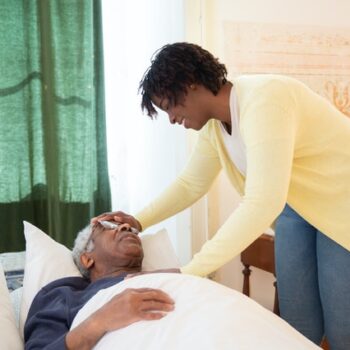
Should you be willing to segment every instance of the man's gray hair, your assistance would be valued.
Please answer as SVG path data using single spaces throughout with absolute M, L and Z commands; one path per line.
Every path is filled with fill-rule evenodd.
M 83 266 L 80 259 L 81 255 L 85 252 L 91 252 L 94 248 L 94 243 L 90 240 L 92 232 L 92 225 L 88 225 L 88 226 L 81 230 L 78 234 L 75 240 L 73 249 L 72 251 L 73 259 L 76 265 L 81 273 L 84 277 L 89 278 L 90 276 L 90 271 Z

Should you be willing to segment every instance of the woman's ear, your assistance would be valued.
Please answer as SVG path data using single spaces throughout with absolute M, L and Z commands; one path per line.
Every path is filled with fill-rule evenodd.
M 80 257 L 80 261 L 84 267 L 88 270 L 92 268 L 95 262 L 94 261 L 94 260 L 88 253 L 84 252 Z
M 190 86 L 189 86 L 191 90 L 196 90 L 196 84 L 190 84 Z

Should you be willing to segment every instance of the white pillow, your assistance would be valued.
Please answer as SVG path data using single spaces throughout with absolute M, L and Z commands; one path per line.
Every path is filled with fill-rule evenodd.
M 26 254 L 25 271 L 23 283 L 23 292 L 20 313 L 20 330 L 22 337 L 25 323 L 30 306 L 35 296 L 42 287 L 51 282 L 57 279 L 69 276 L 81 276 L 79 271 L 74 263 L 70 250 L 63 245 L 54 240 L 38 228 L 31 224 L 24 221 L 24 231 L 26 242 Z M 145 234 L 141 236 L 144 251 L 143 270 L 151 270 L 165 268 L 179 267 L 180 265 L 165 229 L 153 234 Z
M 14 313 L 15 317 L 15 323 L 17 328 L 19 328 L 19 323 L 20 309 L 23 291 L 23 287 L 20 287 L 11 292 L 10 293 L 10 298 Z
M 35 296 L 40 289 L 47 284 L 57 279 L 69 276 L 81 276 L 78 269 L 74 263 L 72 256 L 71 251 L 63 245 L 58 243 L 38 228 L 28 222 L 24 222 L 24 233 L 26 241 L 26 255 L 23 284 L 23 291 L 20 312 L 20 331 L 23 338 L 24 324 L 31 304 Z
M 1 263 L 0 266 L 0 329 L 1 349 L 10 349 L 12 350 L 23 349 L 23 343 L 20 336 L 19 332 L 16 326 L 15 318 L 12 306 L 10 299 L 9 292 L 7 288 L 6 281 Z
M 150 271 L 158 269 L 175 268 L 180 267 L 180 263 L 177 256 L 167 232 L 165 229 L 163 229 L 153 234 L 148 233 L 146 234 L 141 234 L 140 236 L 142 243 L 144 253 L 144 257 L 142 265 L 142 271 Z

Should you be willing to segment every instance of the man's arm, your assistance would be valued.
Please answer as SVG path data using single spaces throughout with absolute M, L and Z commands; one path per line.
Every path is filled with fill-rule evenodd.
M 65 300 L 55 293 L 44 288 L 36 296 L 30 308 L 24 330 L 25 348 L 27 350 L 35 349 L 58 350 L 65 349 L 65 336 L 69 329 L 69 325 L 67 321 L 67 307 L 64 308 Z
M 109 302 L 99 309 L 86 320 L 74 329 L 70 331 L 71 324 L 76 314 L 85 302 L 83 296 L 79 293 L 79 300 L 74 300 L 74 294 L 65 293 L 66 289 L 84 290 L 84 280 L 76 277 L 71 277 L 55 281 L 41 290 L 35 298 L 30 308 L 24 331 L 26 350 L 38 349 L 45 350 L 80 349 L 90 349 L 106 332 L 124 327 L 139 320 L 153 320 L 162 318 L 168 312 L 173 310 L 175 304 L 168 295 L 160 290 L 150 289 L 128 289 L 112 298 Z M 70 288 L 58 288 L 66 286 Z
M 94 313 L 77 327 L 67 333 L 66 338 L 66 349 L 71 350 L 80 349 L 78 350 L 90 349 L 96 344 L 105 333 L 125 327 L 135 322 L 142 320 L 157 320 L 165 316 L 167 312 L 174 310 L 174 302 L 168 295 L 160 290 L 145 288 L 143 289 L 128 289 L 121 293 L 115 296 L 101 308 Z

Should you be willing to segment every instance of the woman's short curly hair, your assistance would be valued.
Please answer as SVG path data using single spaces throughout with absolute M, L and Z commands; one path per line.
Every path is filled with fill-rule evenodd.
M 167 98 L 172 106 L 180 102 L 187 92 L 188 87 L 192 84 L 198 84 L 202 85 L 216 95 L 221 87 L 226 83 L 227 71 L 225 65 L 220 63 L 211 53 L 195 44 L 180 42 L 181 43 L 168 44 L 156 51 L 151 60 L 151 65 L 146 71 L 139 85 L 139 91 L 142 97 L 141 105 L 142 111 L 146 110 L 149 117 L 153 118 L 157 113 L 152 102 L 152 97 Z

